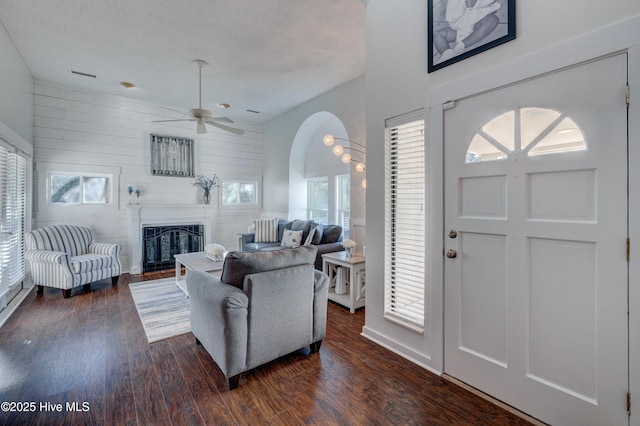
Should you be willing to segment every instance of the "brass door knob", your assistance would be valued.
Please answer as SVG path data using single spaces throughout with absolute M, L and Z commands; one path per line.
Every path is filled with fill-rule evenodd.
M 447 258 L 455 258 L 457 257 L 457 253 L 456 250 L 452 249 L 448 250 L 445 254 Z

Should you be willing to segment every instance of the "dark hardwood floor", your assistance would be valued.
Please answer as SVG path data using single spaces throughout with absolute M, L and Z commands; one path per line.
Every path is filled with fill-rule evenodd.
M 226 391 L 224 377 L 206 351 L 196 344 L 192 333 L 148 344 L 128 287 L 131 282 L 173 276 L 173 271 L 139 276 L 122 275 L 117 289 L 112 289 L 109 279 L 74 291 L 70 299 L 63 299 L 60 290 L 47 289 L 40 298 L 34 290 L 0 330 L 0 402 L 23 403 L 23 412 L 0 412 L 0 424 L 67 425 L 264 425 L 320 424 L 325 425 L 525 425 L 529 423 L 453 384 L 436 376 L 360 336 L 364 320 L 364 310 L 352 315 L 347 310 L 329 303 L 327 336 L 318 355 L 299 351 L 244 374 L 237 390 Z M 68 410 L 74 403 L 77 410 Z

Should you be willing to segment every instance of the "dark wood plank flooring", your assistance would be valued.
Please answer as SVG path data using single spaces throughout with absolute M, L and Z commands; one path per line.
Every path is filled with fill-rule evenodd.
M 148 344 L 128 287 L 129 283 L 172 276 L 173 271 L 135 276 L 122 275 L 116 290 L 108 280 L 73 290 L 71 299 L 63 299 L 60 290 L 47 289 L 40 298 L 34 290 L 0 330 L 0 402 L 36 402 L 33 412 L 0 412 L 0 424 L 68 425 L 288 425 L 309 424 L 334 425 L 527 425 L 526 421 L 419 367 L 360 336 L 364 320 L 364 310 L 351 314 L 345 309 L 329 303 L 328 330 L 319 355 L 300 350 L 243 375 L 239 388 L 230 392 L 226 390 L 224 377 L 206 351 L 196 344 L 192 333 Z M 67 410 L 67 405 L 74 403 L 79 410 Z M 62 404 L 62 412 L 53 411 L 57 404 Z

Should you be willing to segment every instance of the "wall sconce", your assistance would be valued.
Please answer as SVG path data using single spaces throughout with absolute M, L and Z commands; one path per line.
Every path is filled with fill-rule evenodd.
M 345 164 L 348 164 L 352 162 L 356 163 L 354 168 L 357 173 L 365 173 L 366 169 L 366 165 L 364 161 L 366 154 L 364 150 L 366 147 L 356 142 L 346 139 L 334 137 L 332 134 L 328 134 L 323 137 L 323 144 L 329 147 L 333 146 L 332 151 L 334 155 L 341 157 L 341 161 Z M 347 147 L 335 143 L 336 140 L 340 140 L 348 142 L 362 148 L 363 149 L 356 148 L 351 146 Z M 363 158 L 363 161 L 354 160 L 352 154 L 344 151 L 354 152 L 361 154 Z M 362 179 L 361 186 L 366 189 L 366 178 Z

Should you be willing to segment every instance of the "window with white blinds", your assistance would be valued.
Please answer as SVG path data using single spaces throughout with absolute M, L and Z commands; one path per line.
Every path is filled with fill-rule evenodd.
M 419 329 L 424 329 L 425 306 L 425 144 L 423 109 L 396 118 L 387 120 L 385 132 L 385 177 L 386 183 L 385 206 L 385 317 Z
M 25 275 L 24 250 L 24 237 L 26 206 L 26 195 L 27 161 L 24 157 L 0 144 L 0 215 L 0 273 L 0 299 L 16 285 L 23 281 Z

